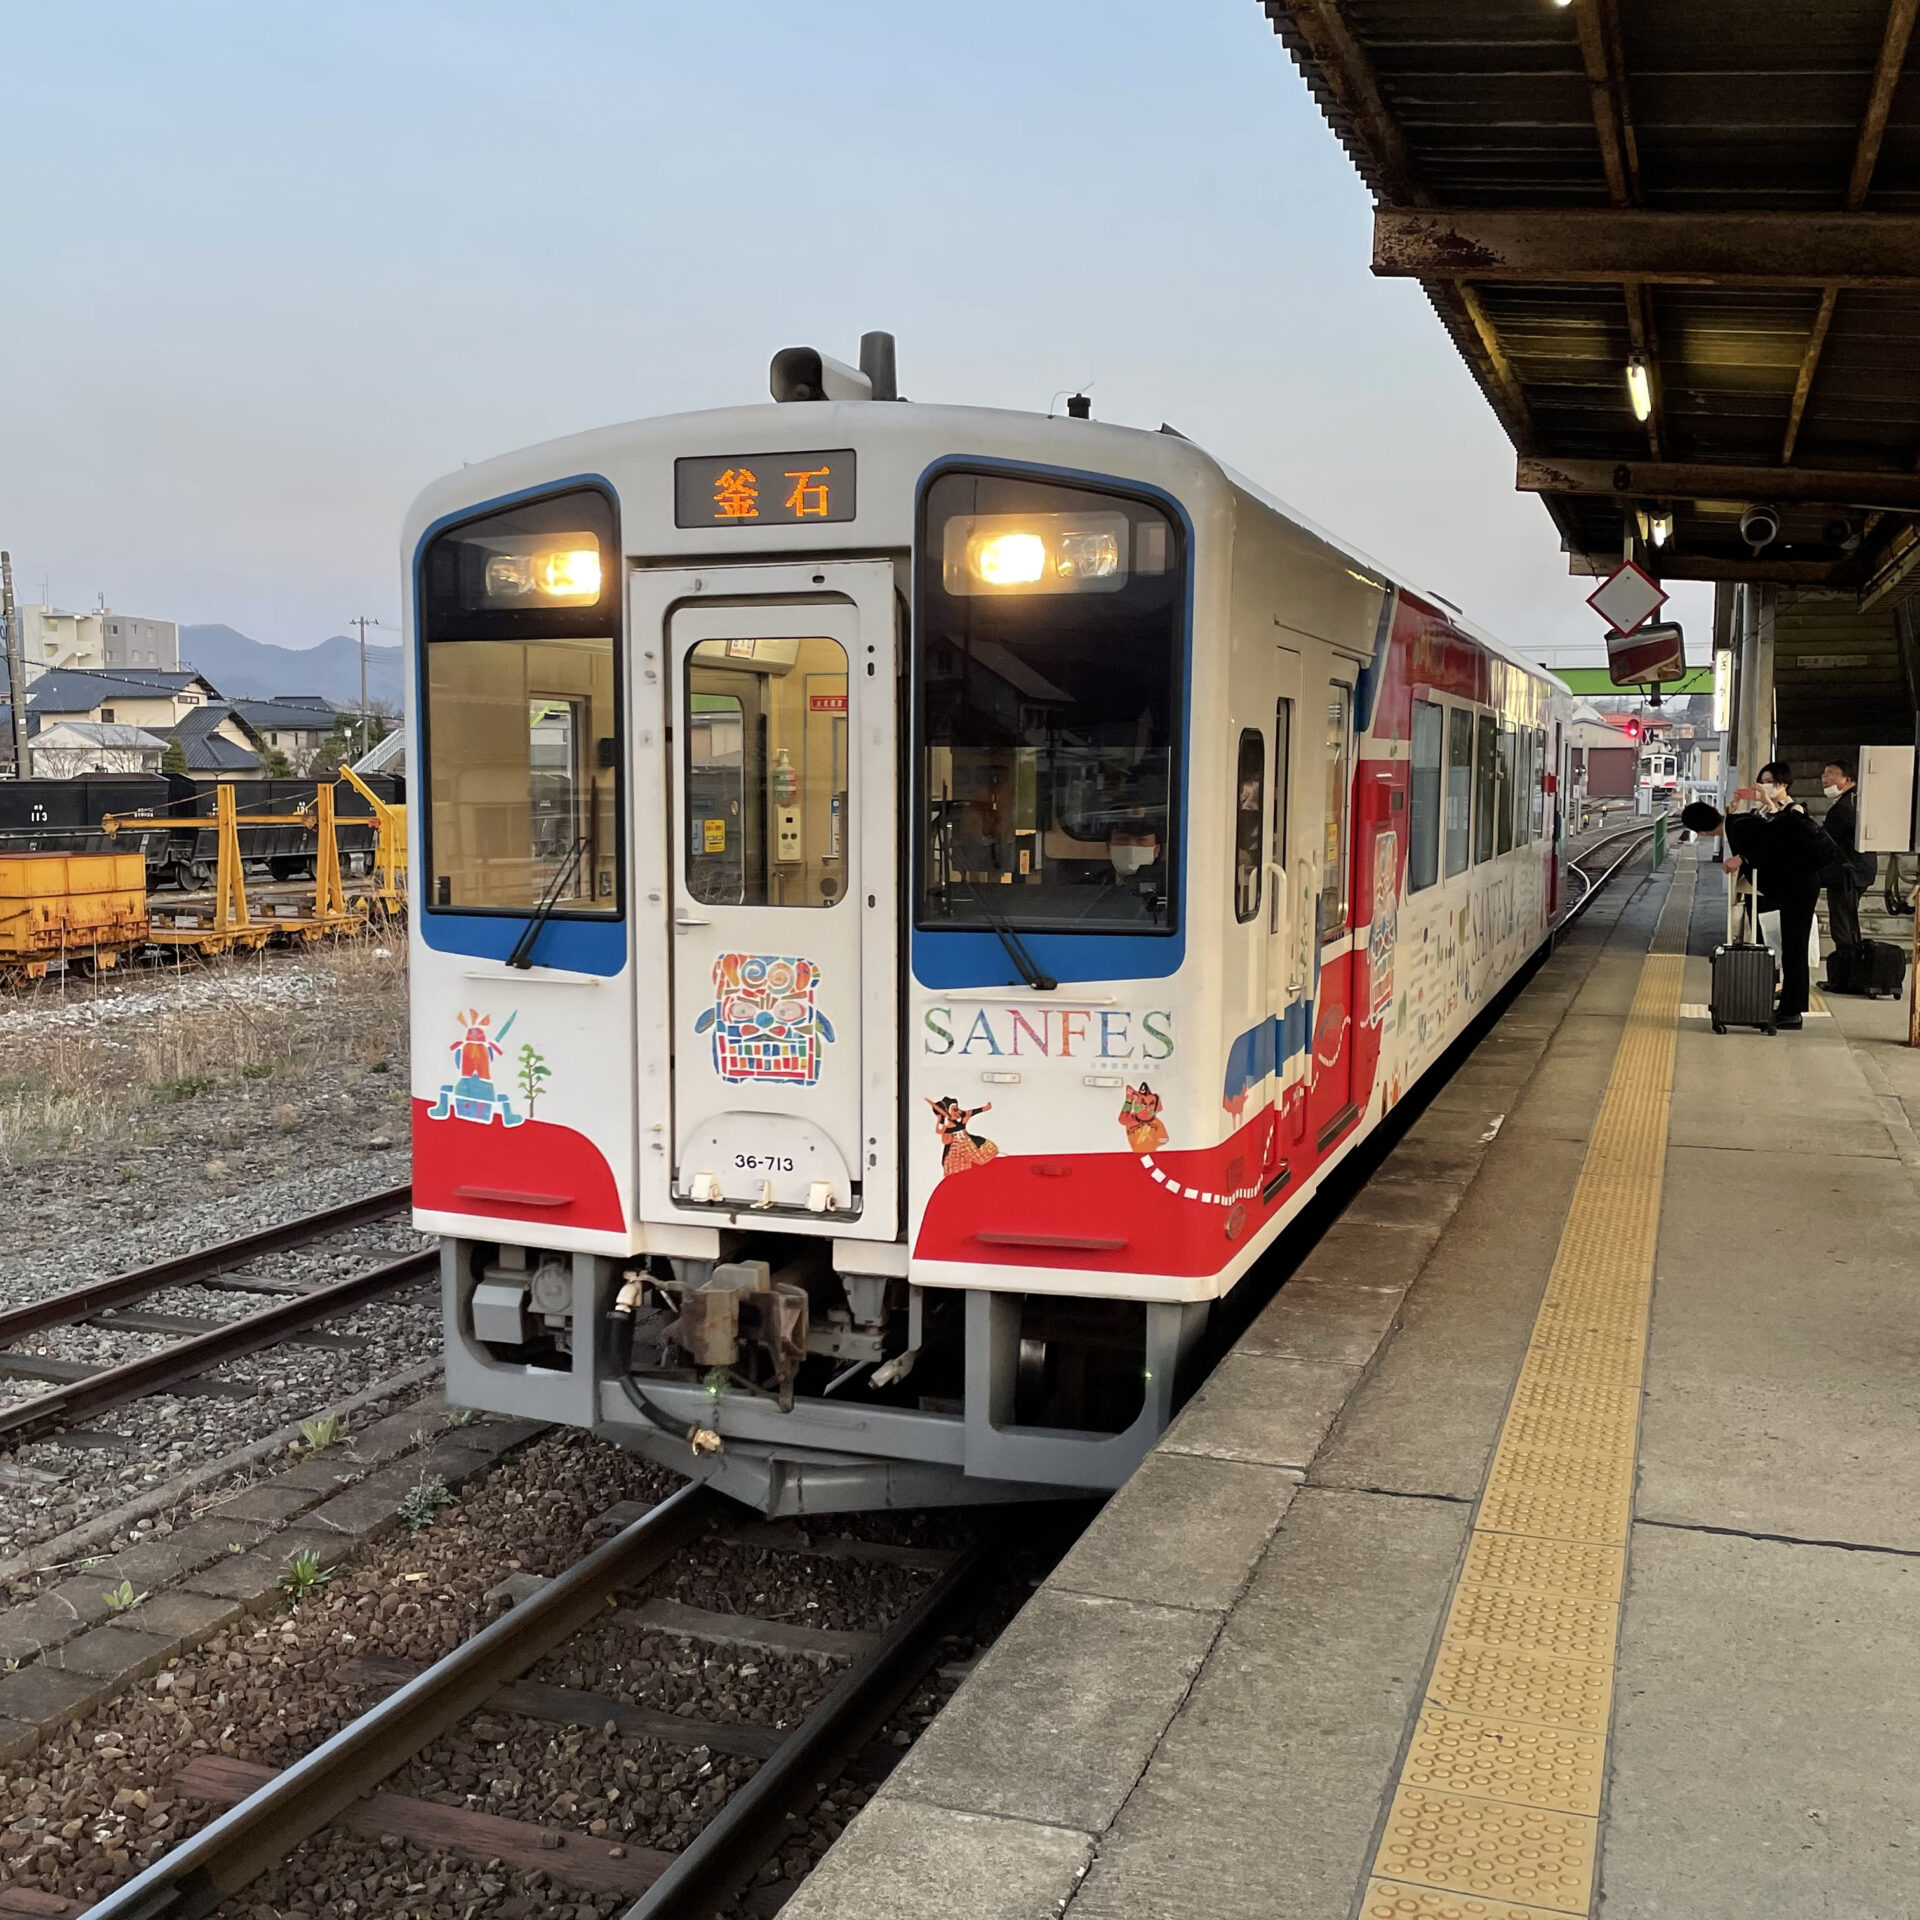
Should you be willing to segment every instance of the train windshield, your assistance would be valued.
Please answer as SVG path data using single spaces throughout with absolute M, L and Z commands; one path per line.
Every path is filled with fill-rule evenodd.
M 1147 500 L 998 473 L 947 472 L 929 487 L 923 507 L 915 652 L 918 924 L 932 930 L 985 930 L 1009 924 L 1040 930 L 1161 934 L 1175 929 L 1184 625 L 1183 553 L 1176 523 Z
M 618 580 L 611 506 L 598 491 L 578 491 L 533 502 L 443 532 L 424 551 L 421 582 L 428 905 L 436 909 L 503 912 L 612 913 L 619 911 L 619 753 L 615 662 Z

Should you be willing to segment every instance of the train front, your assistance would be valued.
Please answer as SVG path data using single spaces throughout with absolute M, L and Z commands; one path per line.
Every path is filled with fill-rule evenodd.
M 1119 1485 L 1169 1417 L 1177 1368 L 1203 1322 L 1220 1249 L 1187 1247 L 1188 1218 L 1142 1170 L 1188 1098 L 1179 1073 L 1191 519 L 1177 493 L 1206 495 L 1212 468 L 1184 443 L 1073 422 L 874 404 L 757 407 L 619 429 L 437 488 L 414 519 L 414 1187 L 417 1224 L 443 1237 L 448 1395 L 454 1402 L 594 1428 L 774 1513 L 991 1499 Z

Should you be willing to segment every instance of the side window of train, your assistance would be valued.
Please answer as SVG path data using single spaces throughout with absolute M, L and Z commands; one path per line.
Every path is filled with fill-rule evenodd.
M 1515 734 L 1514 788 L 1514 845 L 1523 847 L 1533 839 L 1530 796 L 1534 779 L 1532 752 L 1533 737 L 1530 730 L 1522 729 Z
M 1348 915 L 1348 796 L 1350 787 L 1352 687 L 1335 681 L 1328 688 L 1326 731 L 1326 764 L 1327 774 L 1324 859 L 1322 876 L 1320 930 L 1323 940 L 1345 931 Z
M 1496 784 L 1495 801 L 1496 853 L 1506 853 L 1515 845 L 1514 822 L 1517 781 L 1517 731 L 1510 725 L 1500 727 L 1496 739 L 1495 780 Z
M 1264 865 L 1265 785 L 1266 757 L 1264 737 L 1258 729 L 1245 729 L 1240 733 L 1236 773 L 1234 897 L 1236 922 L 1247 923 L 1257 916 L 1261 900 Z
M 1408 891 L 1417 892 L 1433 885 L 1438 876 L 1440 852 L 1439 839 L 1442 805 L 1443 710 L 1435 703 L 1415 699 L 1412 709 L 1411 744 L 1411 792 L 1408 863 Z
M 1465 871 L 1470 862 L 1472 810 L 1474 723 L 1471 712 L 1458 707 L 1447 710 L 1448 746 L 1445 779 L 1445 874 L 1450 877 Z
M 1293 703 L 1288 697 L 1276 700 L 1271 859 L 1278 876 L 1284 876 L 1289 866 L 1290 788 L 1291 739 Z M 1283 889 L 1277 878 L 1270 895 L 1268 932 L 1272 934 L 1279 931 Z
M 1493 856 L 1495 840 L 1495 820 L 1494 811 L 1497 787 L 1497 724 L 1493 716 L 1484 713 L 1477 716 L 1475 725 L 1474 860 L 1477 865 Z
M 1545 779 L 1550 765 L 1547 733 L 1543 727 L 1534 731 L 1534 778 L 1532 784 L 1532 803 L 1533 837 L 1537 842 L 1547 836 L 1547 821 Z

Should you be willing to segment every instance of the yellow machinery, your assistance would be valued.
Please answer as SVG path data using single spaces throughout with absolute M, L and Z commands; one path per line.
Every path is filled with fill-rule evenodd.
M 339 776 L 367 800 L 376 825 L 375 876 L 375 897 L 385 914 L 393 918 L 406 911 L 407 858 L 406 809 L 381 799 L 352 767 L 342 763 Z
M 54 960 L 85 969 L 111 969 L 123 953 L 136 949 L 151 938 L 146 896 L 144 858 L 138 851 L 99 853 L 27 852 L 0 855 L 0 973 L 43 978 Z
M 217 848 L 214 906 L 210 914 L 197 912 L 172 915 L 172 925 L 154 924 L 148 937 L 158 946 L 191 947 L 208 954 L 257 949 L 277 936 L 315 941 L 333 934 L 361 932 L 368 924 L 365 906 L 349 907 L 342 886 L 333 784 L 317 784 L 314 807 L 289 814 L 238 814 L 233 787 L 223 782 L 214 787 Z M 240 836 L 241 827 L 301 826 L 313 829 L 316 839 L 314 898 L 310 913 L 254 913 L 248 901 Z M 140 823 L 132 816 L 106 815 L 101 824 L 109 834 Z

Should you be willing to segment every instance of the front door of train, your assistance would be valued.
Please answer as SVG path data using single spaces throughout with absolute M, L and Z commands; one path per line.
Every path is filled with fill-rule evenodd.
M 670 1200 L 674 1208 L 778 1218 L 789 1229 L 892 1238 L 896 1209 L 896 738 L 892 573 L 884 563 L 846 563 L 805 569 L 710 569 L 667 616 L 668 956 L 671 1050 Z M 793 575 L 801 593 L 749 595 L 750 575 Z

